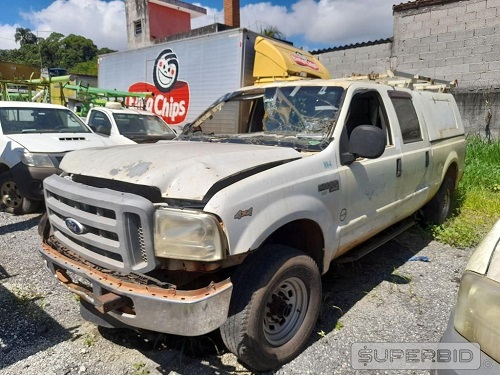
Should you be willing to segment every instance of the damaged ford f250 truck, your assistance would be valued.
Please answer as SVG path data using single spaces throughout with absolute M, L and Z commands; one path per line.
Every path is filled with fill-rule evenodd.
M 429 222 L 442 223 L 451 212 L 453 192 L 463 173 L 465 153 L 464 129 L 452 94 L 418 89 L 418 80 L 409 79 L 404 88 L 387 78 L 383 83 L 372 79 L 306 80 L 268 83 L 239 89 L 219 99 L 175 140 L 142 145 L 120 146 L 107 150 L 83 150 L 68 154 L 60 164 L 64 174 L 44 180 L 47 215 L 39 227 L 43 240 L 41 253 L 50 271 L 73 292 L 79 294 L 83 318 L 107 327 L 134 327 L 181 335 L 202 335 L 218 328 L 228 349 L 254 370 L 275 369 L 300 354 L 315 326 L 321 302 L 321 275 L 327 272 L 332 260 L 350 255 L 373 237 L 420 211 Z M 233 135 L 216 129 L 229 129 L 229 123 L 238 125 Z

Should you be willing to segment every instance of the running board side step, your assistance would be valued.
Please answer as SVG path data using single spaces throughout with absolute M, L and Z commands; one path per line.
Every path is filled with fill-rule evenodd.
M 347 263 L 359 260 L 361 258 L 391 240 L 411 227 L 417 223 L 413 218 L 403 220 L 403 221 L 388 228 L 357 247 L 351 250 L 345 254 L 334 260 L 334 262 L 339 263 Z

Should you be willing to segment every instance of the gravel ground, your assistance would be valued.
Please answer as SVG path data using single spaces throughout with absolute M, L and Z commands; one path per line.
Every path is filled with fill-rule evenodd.
M 249 370 L 237 361 L 235 356 L 227 352 L 216 334 L 190 338 L 127 330 L 113 330 L 98 328 L 80 319 L 78 301 L 44 269 L 42 260 L 38 253 L 39 241 L 37 227 L 42 211 L 32 215 L 12 216 L 0 211 L 0 374 L 55 374 L 59 375 L 78 374 L 131 374 L 135 375 L 156 374 L 251 374 Z M 274 373 L 279 374 L 428 374 L 428 371 L 388 371 L 384 372 L 356 371 L 350 367 L 350 347 L 355 342 L 438 342 L 445 328 L 455 300 L 461 273 L 472 250 L 460 250 L 435 242 L 416 226 L 376 251 L 356 262 L 348 264 L 333 264 L 329 272 L 323 276 L 323 300 L 321 316 L 306 348 L 301 355 Z M 408 261 L 414 255 L 428 256 L 430 262 Z

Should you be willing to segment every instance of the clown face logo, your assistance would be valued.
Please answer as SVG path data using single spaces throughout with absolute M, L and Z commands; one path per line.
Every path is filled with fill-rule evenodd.
M 151 93 L 152 95 L 145 99 L 141 98 L 128 97 L 125 103 L 129 106 L 139 106 L 162 117 L 169 125 L 175 125 L 183 123 L 186 119 L 189 110 L 190 102 L 190 91 L 188 82 L 180 80 L 178 80 L 179 66 L 179 62 L 177 56 L 172 49 L 164 49 L 156 58 L 152 71 L 153 84 L 149 82 L 135 82 L 129 86 L 129 92 Z
M 169 92 L 174 86 L 177 80 L 179 68 L 179 64 L 177 56 L 171 49 L 165 49 L 160 53 L 155 62 L 153 73 L 153 80 L 156 87 L 159 91 L 164 92 Z

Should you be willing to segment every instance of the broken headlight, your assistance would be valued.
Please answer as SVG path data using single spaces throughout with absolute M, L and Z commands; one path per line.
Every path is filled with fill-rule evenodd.
M 222 259 L 225 253 L 224 246 L 224 235 L 217 219 L 212 215 L 198 211 L 184 210 L 178 210 L 166 208 L 158 208 L 155 213 L 155 226 L 154 235 L 155 253 L 157 257 L 201 261 L 214 261 Z

